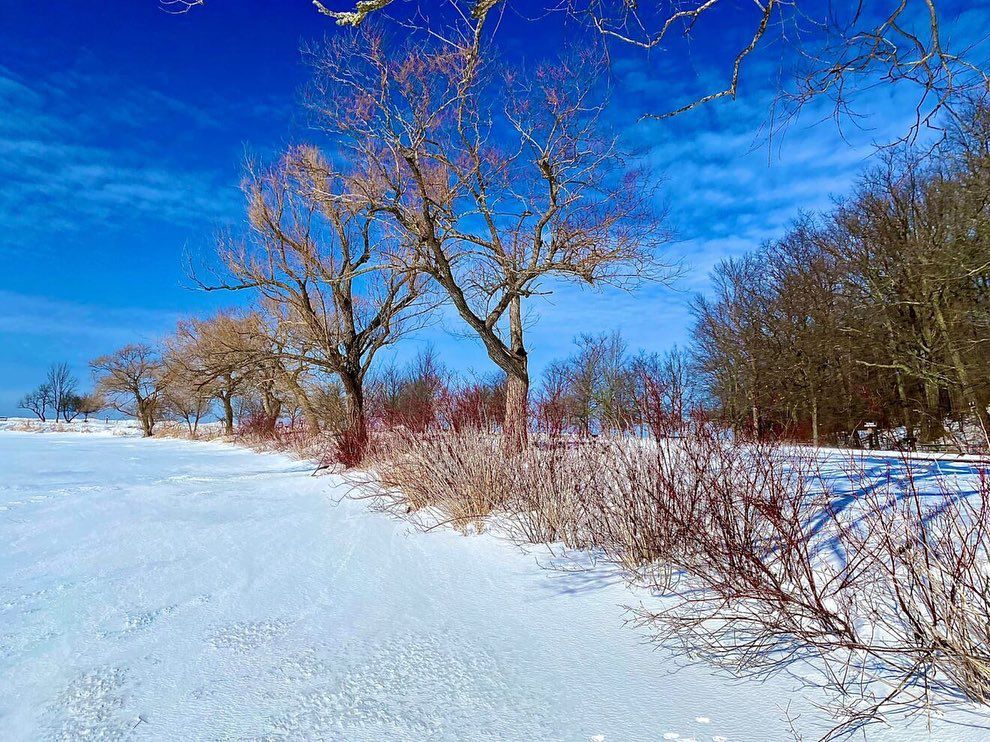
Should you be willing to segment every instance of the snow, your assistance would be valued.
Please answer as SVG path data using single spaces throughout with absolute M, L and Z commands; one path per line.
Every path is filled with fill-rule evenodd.
M 7 740 L 68 739 L 299 740 L 788 740 L 787 715 L 799 718 L 799 729 L 828 723 L 812 705 L 815 693 L 782 676 L 765 682 L 732 680 L 648 644 L 646 635 L 624 623 L 638 599 L 614 569 L 546 570 L 547 552 L 521 550 L 489 534 L 466 537 L 444 529 L 425 534 L 346 497 L 349 483 L 338 477 L 310 477 L 311 466 L 279 455 L 260 455 L 227 444 L 64 433 L 4 432 L 0 434 L 0 738 Z M 928 739 L 923 721 L 908 727 L 871 727 L 870 739 Z M 983 739 L 985 729 L 936 723 L 943 739 Z
M 68 422 L 60 420 L 51 420 L 41 421 L 37 418 L 9 417 L 0 418 L 0 431 L 44 433 L 69 432 L 102 435 L 111 435 L 122 436 L 142 434 L 140 424 L 134 418 L 116 419 L 95 416 L 87 420 L 79 417 Z

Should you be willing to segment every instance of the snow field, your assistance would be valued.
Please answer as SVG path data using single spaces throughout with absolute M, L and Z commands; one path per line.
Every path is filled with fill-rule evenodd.
M 339 477 L 310 477 L 311 466 L 282 456 L 257 454 L 224 444 L 51 433 L 0 433 L 0 738 L 6 740 L 73 739 L 294 740 L 787 740 L 786 715 L 799 718 L 803 731 L 827 726 L 808 691 L 783 675 L 765 682 L 732 680 L 648 644 L 647 636 L 625 624 L 627 607 L 640 601 L 618 571 L 605 565 L 579 571 L 544 569 L 551 557 L 543 550 L 524 552 L 490 534 L 466 537 L 445 529 L 424 534 L 346 498 L 349 484 Z M 928 739 L 923 722 L 906 727 L 870 728 L 870 739 Z M 942 739 L 982 739 L 982 729 L 942 724 Z

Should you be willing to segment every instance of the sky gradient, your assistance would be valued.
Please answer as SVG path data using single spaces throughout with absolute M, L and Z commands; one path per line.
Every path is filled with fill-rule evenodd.
M 87 360 L 131 341 L 154 341 L 182 316 L 249 299 L 194 291 L 185 273 L 183 256 L 209 253 L 217 229 L 242 229 L 244 204 L 237 187 L 245 154 L 270 158 L 291 142 L 328 143 L 307 127 L 298 100 L 308 74 L 299 54 L 300 44 L 336 32 L 332 24 L 315 13 L 309 0 L 217 0 L 181 17 L 162 12 L 154 0 L 120 0 L 88 4 L 54 0 L 41 12 L 30 3 L 0 3 L 0 329 L 0 415 L 17 415 L 16 400 L 39 383 L 48 364 L 68 360 L 85 388 L 91 384 Z M 631 294 L 564 287 L 531 312 L 531 357 L 535 376 L 552 359 L 569 353 L 576 333 L 620 329 L 633 349 L 662 350 L 688 341 L 690 297 L 707 287 L 709 271 L 719 259 L 740 254 L 778 236 L 801 211 L 827 208 L 832 197 L 845 194 L 881 142 L 904 130 L 910 113 L 893 90 L 877 89 L 860 106 L 868 117 L 840 132 L 820 111 L 810 110 L 770 143 L 764 125 L 775 88 L 771 59 L 753 59 L 737 100 L 710 106 L 669 121 L 638 121 L 638 112 L 667 109 L 705 87 L 721 70 L 720 48 L 698 40 L 689 50 L 693 56 L 666 75 L 663 61 L 617 56 L 611 117 L 626 142 L 664 176 L 663 197 L 676 238 L 669 255 L 684 262 L 684 276 L 671 287 L 646 286 Z M 492 368 L 479 344 L 464 334 L 454 317 L 445 317 L 398 350 L 401 358 L 430 342 L 453 369 L 486 373 Z M 509 18 L 499 32 L 508 56 L 526 57 L 553 36 L 545 27 Z M 990 11 L 974 3 L 948 4 L 947 36 L 990 26 Z

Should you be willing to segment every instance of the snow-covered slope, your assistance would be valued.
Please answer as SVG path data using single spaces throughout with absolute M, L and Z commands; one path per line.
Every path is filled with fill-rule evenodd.
M 542 569 L 545 553 L 527 553 L 491 536 L 464 537 L 447 530 L 424 534 L 344 497 L 348 487 L 342 479 L 310 476 L 308 465 L 280 456 L 255 454 L 229 445 L 53 433 L 0 433 L 0 739 L 299 740 L 787 740 L 786 713 L 812 736 L 822 720 L 801 691 L 784 678 L 763 683 L 730 680 L 651 648 L 643 634 L 624 624 L 624 606 L 638 600 L 608 568 L 571 572 Z M 870 739 L 927 739 L 923 723 L 907 728 L 871 728 Z M 940 725 L 942 739 L 983 739 L 983 729 Z

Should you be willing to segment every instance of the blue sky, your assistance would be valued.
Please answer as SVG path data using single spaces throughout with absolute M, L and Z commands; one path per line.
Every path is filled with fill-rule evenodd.
M 237 185 L 245 152 L 266 158 L 292 142 L 322 140 L 305 126 L 297 101 L 308 74 L 298 52 L 301 43 L 336 31 L 306 0 L 217 0 L 181 17 L 162 13 L 155 0 L 111 0 L 99 4 L 52 0 L 40 11 L 36 4 L 0 2 L 0 415 L 16 415 L 16 399 L 37 384 L 50 362 L 70 361 L 84 386 L 89 383 L 88 359 L 133 340 L 155 340 L 181 317 L 241 299 L 193 291 L 183 271 L 183 254 L 209 251 L 217 228 L 239 228 L 244 210 Z M 669 250 L 686 265 L 686 273 L 674 287 L 647 286 L 632 294 L 561 288 L 549 301 L 531 309 L 531 357 L 536 374 L 549 360 L 567 353 L 577 332 L 620 329 L 633 347 L 659 351 L 687 341 L 689 297 L 706 288 L 709 270 L 721 258 L 745 252 L 779 235 L 800 211 L 827 207 L 832 195 L 842 195 L 867 164 L 875 144 L 903 130 L 909 114 L 897 91 L 875 90 L 861 102 L 867 118 L 842 134 L 812 109 L 770 145 L 761 132 L 772 96 L 775 49 L 751 62 L 738 101 L 710 106 L 669 121 L 636 121 L 639 111 L 666 109 L 713 84 L 725 63 L 719 46 L 697 41 L 670 60 L 618 55 L 612 116 L 624 139 L 665 176 L 664 196 L 678 240 Z M 461 370 L 490 371 L 486 356 L 451 317 L 402 346 L 404 356 L 431 342 L 450 366 Z M 508 54 L 531 57 L 561 30 L 509 18 L 499 33 Z M 990 25 L 990 10 L 967 10 L 961 17 L 951 8 L 947 34 Z M 724 43 L 735 31 L 730 27 L 710 37 Z

